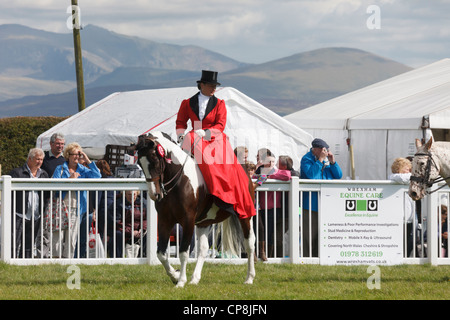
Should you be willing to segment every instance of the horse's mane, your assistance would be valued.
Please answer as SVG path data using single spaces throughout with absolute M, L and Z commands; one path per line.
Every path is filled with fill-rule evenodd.
M 168 152 L 172 152 L 173 155 L 182 163 L 186 157 L 187 155 L 175 141 L 166 133 L 159 131 L 153 131 L 149 133 L 156 138 L 163 146 L 166 150 Z
M 176 146 L 178 146 L 178 144 L 172 139 L 170 135 L 164 132 L 160 131 L 151 131 L 149 134 L 157 139 L 168 140 L 168 141 Z M 160 142 L 161 144 L 161 141 Z
M 161 132 L 161 133 L 165 138 L 169 140 L 173 143 L 176 144 L 176 142 L 172 139 L 170 135 L 164 132 Z
M 149 133 L 155 137 L 160 144 L 165 148 L 167 153 L 170 154 L 171 159 L 174 164 L 178 164 L 183 165 L 188 172 L 190 172 L 189 177 L 190 181 L 196 185 L 200 185 L 204 184 L 203 177 L 195 161 L 195 159 L 188 154 L 167 134 L 163 132 L 159 131 L 153 131 Z

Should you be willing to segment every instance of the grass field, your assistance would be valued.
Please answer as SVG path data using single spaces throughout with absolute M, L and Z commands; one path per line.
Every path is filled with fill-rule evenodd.
M 368 289 L 367 280 L 373 274 L 367 272 L 367 266 L 334 266 L 274 264 L 264 264 L 260 262 L 256 264 L 257 277 L 253 285 L 244 285 L 246 265 L 227 265 L 205 264 L 200 284 L 196 286 L 188 285 L 182 289 L 175 289 L 161 266 L 146 266 L 142 265 L 130 266 L 121 265 L 79 266 L 80 289 L 69 289 L 67 283 L 73 286 L 77 283 L 73 280 L 74 273 L 68 270 L 69 266 L 53 265 L 31 266 L 13 266 L 0 263 L 0 299 L 7 300 L 139 300 L 306 300 L 313 299 L 378 300 L 391 299 L 398 300 L 439 299 L 448 300 L 450 296 L 450 266 L 408 265 L 381 267 L 380 289 Z M 192 274 L 194 264 L 188 264 L 188 276 Z

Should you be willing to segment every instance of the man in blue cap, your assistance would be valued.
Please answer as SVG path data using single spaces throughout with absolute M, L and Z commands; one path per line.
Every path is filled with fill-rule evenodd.
M 338 179 L 342 178 L 342 173 L 341 169 L 335 160 L 334 155 L 329 149 L 329 145 L 322 139 L 317 138 L 312 141 L 312 147 L 308 153 L 302 158 L 301 163 L 301 179 L 324 179 L 322 180 Z
M 317 138 L 312 141 L 312 147 L 308 153 L 304 155 L 301 161 L 301 179 L 319 179 L 323 180 L 342 179 L 342 171 L 341 169 L 335 160 L 334 155 L 329 149 L 329 145 L 322 139 Z M 318 257 L 318 192 L 311 192 L 311 227 L 312 235 L 311 239 L 312 243 L 312 257 Z M 310 215 L 309 192 L 303 192 L 303 213 L 302 217 L 303 225 L 303 256 L 310 256 L 309 247 L 309 217 Z

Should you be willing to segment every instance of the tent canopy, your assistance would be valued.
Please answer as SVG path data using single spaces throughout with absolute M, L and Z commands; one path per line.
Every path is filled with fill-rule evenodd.
M 415 138 L 427 138 L 432 134 L 431 129 L 450 129 L 450 59 L 444 59 L 428 65 L 402 74 L 341 96 L 283 117 L 316 137 L 324 138 L 333 149 L 338 149 L 337 159 L 343 170 L 345 175 L 352 177 L 352 166 L 356 172 L 356 178 L 365 179 L 387 179 L 391 171 L 390 167 L 393 160 L 397 157 L 412 156 L 415 152 Z M 353 164 L 351 152 L 353 150 Z
M 196 87 L 118 92 L 110 95 L 69 118 L 43 133 L 37 139 L 36 146 L 46 150 L 50 149 L 49 142 L 52 134 L 58 132 L 65 134 L 66 144 L 72 142 L 78 142 L 89 155 L 98 158 L 103 157 L 107 144 L 127 146 L 136 142 L 139 135 L 155 130 L 165 132 L 176 141 L 175 125 L 176 115 L 183 99 L 189 98 L 199 91 Z M 240 146 L 246 146 L 249 150 L 248 160 L 256 163 L 256 153 L 259 148 L 268 147 L 276 156 L 283 155 L 288 155 L 293 158 L 295 168 L 298 169 L 301 156 L 309 150 L 312 136 L 303 130 L 284 119 L 234 88 L 228 87 L 220 87 L 216 92 L 217 98 L 225 100 L 227 108 L 227 123 L 225 131 L 233 148 Z
M 343 129 L 421 129 L 423 117 L 429 117 L 429 128 L 437 128 L 446 129 L 450 128 L 450 122 L 448 117 L 450 113 L 450 59 L 444 59 L 434 63 L 402 74 L 366 87 L 283 117 L 304 129 L 310 128 Z

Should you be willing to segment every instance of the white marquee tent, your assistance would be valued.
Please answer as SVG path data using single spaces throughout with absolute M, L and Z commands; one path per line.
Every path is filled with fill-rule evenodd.
M 39 136 L 36 145 L 45 150 L 49 150 L 49 141 L 52 134 L 59 131 L 65 135 L 66 143 L 78 142 L 89 155 L 99 159 L 105 152 L 105 146 L 109 144 L 127 146 L 137 142 L 138 136 L 153 130 L 161 131 L 167 133 L 176 141 L 175 125 L 176 115 L 182 100 L 191 97 L 199 90 L 195 87 L 149 90 L 114 93 L 65 120 Z M 298 169 L 301 156 L 308 151 L 313 137 L 303 130 L 284 119 L 234 88 L 228 87 L 219 87 L 215 95 L 220 99 L 224 99 L 227 107 L 227 123 L 225 131 L 233 148 L 237 146 L 246 146 L 249 150 L 248 160 L 256 163 L 256 153 L 259 148 L 268 147 L 277 155 L 290 155 L 294 161 L 294 166 Z
M 435 140 L 449 140 L 446 129 L 450 129 L 450 59 L 445 59 L 405 73 L 316 105 L 283 117 L 310 133 L 315 137 L 319 137 L 327 141 L 331 148 L 337 155 L 337 160 L 344 171 L 344 176 L 367 180 L 376 179 L 387 179 L 391 172 L 390 167 L 395 158 L 400 157 L 412 156 L 415 152 L 415 139 L 427 139 L 434 134 Z

